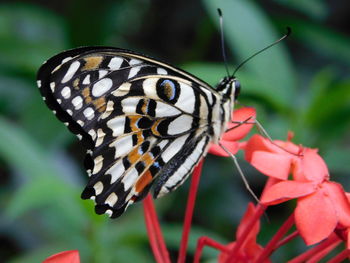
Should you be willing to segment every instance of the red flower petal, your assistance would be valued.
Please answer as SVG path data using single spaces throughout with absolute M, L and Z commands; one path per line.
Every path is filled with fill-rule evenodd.
M 348 201 L 344 191 L 341 185 L 337 183 L 333 182 L 326 182 L 322 184 L 323 188 L 328 196 L 331 198 L 332 202 L 337 214 L 339 222 L 343 227 L 350 227 L 350 205 Z
M 296 171 L 299 172 L 303 173 L 303 177 L 310 181 L 318 182 L 322 182 L 324 180 L 329 178 L 329 174 L 328 169 L 324 161 L 318 154 L 316 149 L 305 148 L 303 152 L 303 156 L 300 159 L 301 161 L 297 163 L 296 167 Z M 301 176 L 296 174 L 294 178 L 301 178 Z
M 303 197 L 312 193 L 316 191 L 316 187 L 314 183 L 308 183 L 292 181 L 283 181 L 273 185 L 265 190 L 261 198 L 261 203 L 267 205 L 272 205 L 276 204 L 295 198 Z
M 233 128 L 235 128 L 229 131 L 224 133 L 222 139 L 228 141 L 237 141 L 243 139 L 250 131 L 254 125 L 255 124 L 244 124 L 240 125 L 236 123 L 229 123 L 228 125 L 228 129 Z M 246 121 L 253 122 L 255 119 L 256 115 L 256 111 L 254 108 L 250 107 L 244 107 L 234 111 L 232 115 L 232 121 L 237 122 L 241 122 Z
M 295 220 L 296 226 L 301 236 L 304 240 L 307 245 L 312 245 L 321 241 L 326 238 L 332 233 L 336 226 L 338 221 L 336 213 L 330 198 L 325 197 L 321 190 L 316 192 L 303 198 L 298 199 L 297 206 L 295 210 Z
M 252 166 L 253 166 L 262 173 L 268 176 L 274 177 L 278 179 L 284 180 L 288 179 L 288 176 L 290 172 L 292 161 L 292 157 L 288 155 L 279 154 L 259 151 L 256 151 L 252 154 L 250 162 Z
M 245 159 L 249 162 L 251 161 L 253 153 L 256 151 L 262 151 L 271 152 L 269 145 L 267 144 L 265 138 L 260 135 L 256 135 L 253 135 L 248 141 L 245 146 Z
M 43 263 L 80 263 L 79 251 L 77 250 L 69 250 L 71 251 L 66 251 L 55 254 L 44 260 Z
M 229 155 L 221 146 L 211 143 L 210 146 L 208 153 L 224 157 L 228 157 Z M 220 143 L 228 149 L 232 154 L 236 154 L 239 149 L 239 145 L 237 142 L 233 141 L 225 141 L 221 140 Z

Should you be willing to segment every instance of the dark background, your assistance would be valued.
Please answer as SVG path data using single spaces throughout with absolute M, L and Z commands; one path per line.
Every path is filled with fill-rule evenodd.
M 156 1 L 147 0 L 101 1 L 82 0 L 42 1 L 0 2 L 0 262 L 40 262 L 51 254 L 70 249 L 79 249 L 83 262 L 153 262 L 143 221 L 142 206 L 138 204 L 131 207 L 121 218 L 114 220 L 94 214 L 92 201 L 80 201 L 80 194 L 87 179 L 82 163 L 84 152 L 78 141 L 54 116 L 43 103 L 36 86 L 35 75 L 42 62 L 66 49 L 83 45 L 108 45 L 139 51 L 181 67 L 214 85 L 225 75 L 221 52 L 217 7 L 223 10 L 226 45 L 231 70 L 251 54 L 284 35 L 286 26 L 292 27 L 293 33 L 288 39 L 251 60 L 236 74 L 242 85 L 240 103 L 256 107 L 259 119 L 274 139 L 286 139 L 288 130 L 295 133 L 294 142 L 319 149 L 331 172 L 332 180 L 341 181 L 345 190 L 349 189 L 349 167 L 350 81 L 349 77 L 350 53 L 350 5 L 348 1 L 289 0 L 252 1 L 248 0 Z M 197 237 L 206 235 L 222 243 L 233 242 L 236 227 L 251 197 L 242 184 L 230 159 L 207 156 L 198 196 L 189 246 L 189 255 L 193 254 Z M 173 257 L 177 254 L 189 181 L 182 188 L 156 202 L 166 241 Z M 258 241 L 263 245 L 291 212 L 294 206 L 292 202 L 269 211 Z M 259 193 L 266 178 L 250 167 L 240 156 L 240 163 L 253 188 Z M 279 263 L 305 250 L 305 246 L 301 240 L 297 240 L 276 254 Z M 217 253 L 212 249 L 204 249 L 204 262 L 216 262 Z

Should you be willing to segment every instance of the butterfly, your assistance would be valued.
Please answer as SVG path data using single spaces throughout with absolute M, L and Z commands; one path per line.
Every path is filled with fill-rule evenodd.
M 119 217 L 132 203 L 142 200 L 152 187 L 154 197 L 158 198 L 178 188 L 185 181 L 201 158 L 206 155 L 210 142 L 217 143 L 227 128 L 227 124 L 230 120 L 234 102 L 240 91 L 240 82 L 234 76 L 224 77 L 215 88 L 187 72 L 164 62 L 132 51 L 110 47 L 82 47 L 63 52 L 51 58 L 40 67 L 37 77 L 37 83 L 43 99 L 59 120 L 63 122 L 71 132 L 77 135 L 87 149 L 86 157 L 84 162 L 89 178 L 87 185 L 81 195 L 83 199 L 92 199 L 95 203 L 96 214 L 107 214 L 113 218 Z

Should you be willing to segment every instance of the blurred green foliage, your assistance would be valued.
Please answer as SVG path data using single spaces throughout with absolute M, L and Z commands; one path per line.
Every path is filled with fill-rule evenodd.
M 232 63 L 232 68 L 251 54 L 278 39 L 285 31 L 286 26 L 292 27 L 293 33 L 289 39 L 249 61 L 237 74 L 243 86 L 240 102 L 258 108 L 258 117 L 273 138 L 285 139 L 288 129 L 295 133 L 295 142 L 318 148 L 330 168 L 332 176 L 348 190 L 350 164 L 349 160 L 350 86 L 349 70 L 350 54 L 349 22 L 343 10 L 349 10 L 349 3 L 344 2 L 274 0 L 264 2 L 247 0 L 159 1 L 144 0 L 122 1 L 32 1 L 28 3 L 0 3 L 0 208 L 0 262 L 39 262 L 50 255 L 63 250 L 79 249 L 83 262 L 153 262 L 143 221 L 141 205 L 135 205 L 116 221 L 94 214 L 92 202 L 80 200 L 80 193 L 87 179 L 82 167 L 83 149 L 76 140 L 45 106 L 36 88 L 35 75 L 42 62 L 62 50 L 81 45 L 106 45 L 122 47 L 146 53 L 178 65 L 214 85 L 225 74 L 219 38 L 217 7 L 223 9 L 226 44 Z M 208 156 L 205 165 L 199 193 L 189 248 L 190 256 L 194 251 L 197 237 L 207 235 L 225 244 L 233 239 L 234 231 L 250 197 L 244 189 L 229 160 Z M 188 187 L 188 182 L 180 190 L 156 202 L 167 244 L 174 258 L 178 248 Z M 253 187 L 259 191 L 265 179 L 241 160 L 242 165 Z M 261 236 L 261 240 L 267 240 L 283 218 L 279 210 L 276 219 L 272 210 L 270 221 Z M 279 263 L 300 250 L 300 241 L 279 255 Z M 205 262 L 215 262 L 216 252 L 209 248 L 204 250 Z

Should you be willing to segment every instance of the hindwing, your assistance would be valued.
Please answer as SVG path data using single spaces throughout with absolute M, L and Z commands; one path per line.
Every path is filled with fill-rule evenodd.
M 165 63 L 123 49 L 99 47 L 87 47 L 67 51 L 53 57 L 42 66 L 38 74 L 38 86 L 47 105 L 68 128 L 80 138 L 88 149 L 85 164 L 90 179 L 81 197 L 95 200 L 97 213 L 106 213 L 115 218 L 123 213 L 127 206 L 143 198 L 156 180 L 154 191 L 155 198 L 175 189 L 182 184 L 206 151 L 213 132 L 211 126 L 212 118 L 210 109 L 218 101 L 219 95 L 207 84 L 187 73 Z

